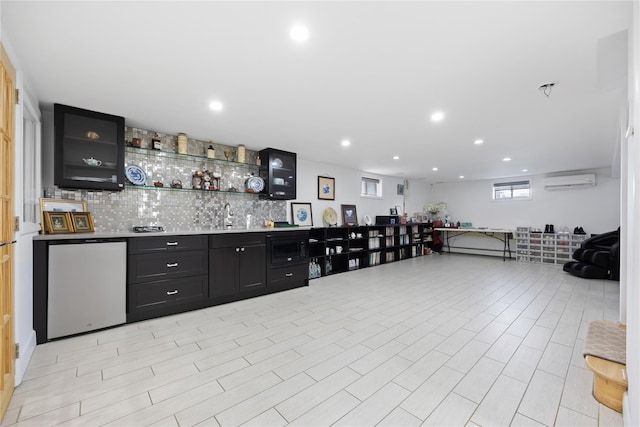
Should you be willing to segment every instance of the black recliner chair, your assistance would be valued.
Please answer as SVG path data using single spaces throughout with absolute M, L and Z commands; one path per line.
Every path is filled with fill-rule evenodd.
M 620 227 L 617 230 L 597 235 L 583 241 L 580 247 L 574 251 L 573 256 L 574 261 L 570 261 L 564 264 L 563 270 L 575 276 L 594 279 L 602 279 L 619 280 L 619 237 Z

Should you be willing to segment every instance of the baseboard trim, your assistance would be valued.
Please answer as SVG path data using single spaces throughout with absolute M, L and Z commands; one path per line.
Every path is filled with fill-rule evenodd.
M 36 346 L 36 334 L 34 329 L 29 335 L 29 340 L 25 343 L 20 343 L 20 356 L 15 362 L 15 386 L 17 386 L 21 383 L 26 371 Z

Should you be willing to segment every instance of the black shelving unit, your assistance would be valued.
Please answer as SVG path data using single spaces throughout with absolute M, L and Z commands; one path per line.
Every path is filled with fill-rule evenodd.
M 361 226 L 331 227 L 318 227 L 310 229 L 309 252 L 310 263 L 309 268 L 309 278 L 311 279 L 411 258 L 423 255 L 427 246 L 425 242 L 428 238 L 431 228 L 425 223 Z

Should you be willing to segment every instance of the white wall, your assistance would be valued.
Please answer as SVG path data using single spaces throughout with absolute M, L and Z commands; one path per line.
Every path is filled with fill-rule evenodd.
M 405 183 L 403 178 L 371 174 L 354 169 L 347 169 L 324 163 L 298 158 L 297 173 L 298 171 L 297 194 L 296 202 L 311 202 L 314 226 L 324 226 L 322 215 L 325 208 L 330 207 L 335 208 L 339 218 L 338 225 L 342 224 L 340 204 L 355 204 L 359 223 L 364 223 L 363 219 L 365 215 L 369 215 L 375 222 L 375 215 L 389 215 L 389 209 L 397 206 L 400 214 L 405 208 L 410 217 L 417 212 L 422 212 L 422 208 L 428 198 L 429 188 L 425 183 L 418 181 L 410 181 L 403 195 L 397 195 L 397 185 Z M 382 199 L 361 197 L 361 180 L 362 176 L 379 179 L 382 183 Z M 317 196 L 318 176 L 325 176 L 335 178 L 335 201 L 319 200 Z M 288 205 L 287 218 L 291 221 L 290 203 Z
M 431 202 L 446 202 L 453 221 L 470 222 L 476 227 L 505 228 L 514 229 L 519 226 L 525 226 L 544 229 L 546 224 L 553 224 L 555 231 L 561 231 L 563 227 L 567 227 L 571 233 L 576 226 L 582 226 L 589 235 L 615 230 L 619 226 L 620 204 L 620 179 L 611 178 L 609 169 L 583 172 L 596 173 L 597 186 L 585 188 L 559 191 L 546 191 L 543 187 L 543 176 L 530 176 L 532 187 L 532 196 L 531 200 L 511 201 L 492 201 L 492 185 L 496 182 L 507 182 L 511 180 L 522 180 L 522 177 L 510 179 L 470 181 L 463 181 L 452 183 L 433 184 L 431 191 Z
M 42 110 L 42 143 L 41 152 L 42 158 L 41 167 L 42 187 L 47 188 L 54 187 L 54 115 L 52 110 Z
M 640 7 L 637 1 L 633 3 L 633 22 L 629 45 L 629 117 L 628 124 L 630 129 L 636 129 L 623 144 L 622 167 L 621 175 L 624 182 L 622 196 L 621 220 L 624 232 L 621 241 L 621 305 L 626 302 L 625 310 L 621 309 L 621 320 L 627 324 L 627 371 L 629 387 L 623 398 L 623 419 L 626 426 L 640 426 L 640 265 L 637 261 L 640 256 L 640 195 L 637 191 L 640 187 L 640 149 L 638 145 L 640 141 L 638 137 L 640 117 Z

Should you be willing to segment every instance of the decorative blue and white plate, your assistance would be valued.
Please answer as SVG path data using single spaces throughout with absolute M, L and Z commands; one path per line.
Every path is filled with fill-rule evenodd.
M 264 186 L 264 181 L 262 178 L 258 177 L 249 177 L 247 181 L 247 189 L 251 189 L 255 192 L 259 192 L 263 190 Z
M 127 178 L 132 184 L 137 185 L 145 185 L 147 180 L 147 176 L 144 170 L 137 165 L 130 165 L 125 168 L 125 174 Z
M 247 179 L 247 190 L 252 190 L 256 193 L 257 193 L 261 192 L 264 187 L 264 180 L 258 176 L 252 176 Z
M 304 223 L 307 219 L 308 215 L 307 210 L 306 208 L 299 208 L 296 213 L 296 216 L 298 220 L 302 223 Z

